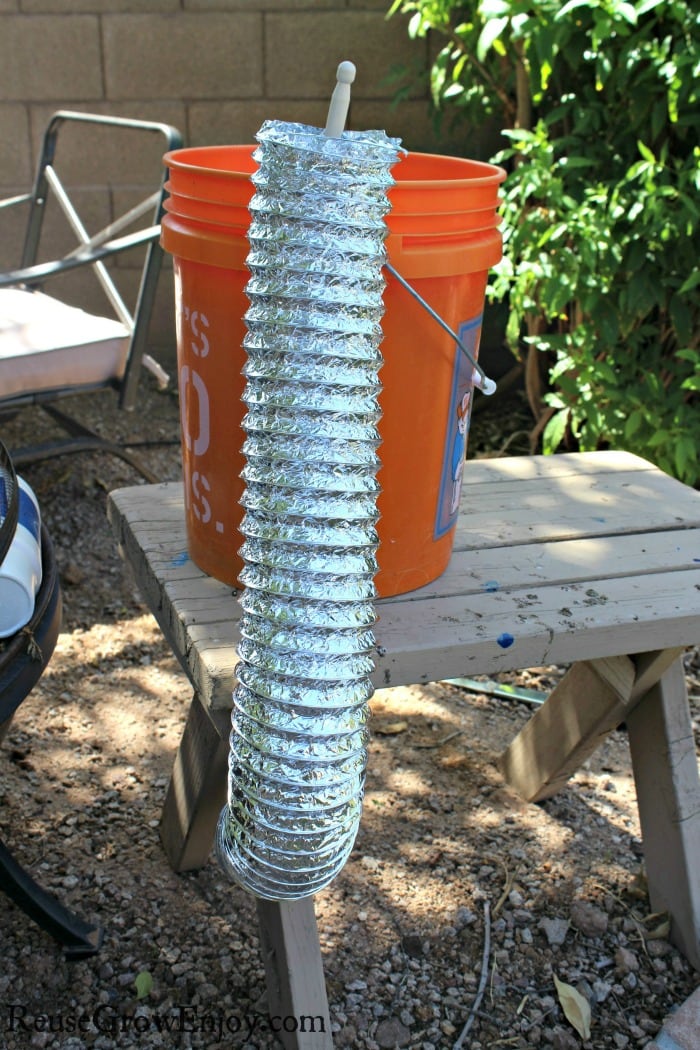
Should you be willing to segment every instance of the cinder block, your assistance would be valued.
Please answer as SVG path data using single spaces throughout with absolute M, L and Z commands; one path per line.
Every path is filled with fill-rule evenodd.
M 180 13 L 173 15 L 124 15 L 104 16 L 105 77 L 108 97 L 112 99 L 179 98 L 187 99 L 245 97 L 258 97 L 262 88 L 262 15 L 239 13 L 192 14 Z
M 405 149 L 466 157 L 471 159 L 488 161 L 500 147 L 497 127 L 473 129 L 464 123 L 451 125 L 445 120 L 439 131 L 436 130 L 430 105 L 427 100 L 409 100 L 400 101 L 395 107 L 388 101 L 359 101 L 352 103 L 347 126 L 357 130 L 364 128 L 383 128 L 389 135 L 401 137 Z
M 269 119 L 291 121 L 320 126 L 325 126 L 328 105 L 326 101 L 298 100 L 255 101 L 194 103 L 190 106 L 190 145 L 237 144 L 253 143 L 255 135 L 264 121 Z
M 0 272 L 20 267 L 25 232 L 28 219 L 28 207 L 24 203 L 0 210 Z M 0 199 L 16 195 L 26 190 L 27 186 L 0 186 Z
M 60 100 L 70 98 L 102 98 L 101 60 L 98 35 L 99 19 L 92 15 L 52 15 L 20 16 L 0 16 L 0 100 Z
M 3 146 L 0 150 L 0 185 L 20 186 L 20 191 L 29 189 L 31 185 L 32 171 L 30 159 L 29 121 L 26 106 L 18 105 L 0 105 L 0 142 Z
M 309 9 L 310 5 L 317 9 L 344 10 L 347 5 L 346 0 L 277 0 L 276 4 L 274 0 L 184 0 L 184 10 L 205 11 L 211 12 L 215 10 L 234 11 L 267 11 L 272 8 L 290 10 Z M 376 0 L 385 6 L 387 0 Z
M 150 351 L 157 350 L 154 354 L 170 374 L 171 385 L 177 386 L 175 304 L 172 273 L 165 265 L 161 271 L 149 332 L 148 346 Z
M 355 99 L 391 98 L 393 91 L 385 82 L 392 65 L 413 63 L 426 42 L 413 42 L 407 37 L 405 26 L 401 21 L 387 21 L 381 11 L 322 11 L 276 12 L 265 15 L 266 53 L 265 78 L 265 94 L 270 98 L 316 98 L 329 96 L 334 85 L 337 64 L 344 59 L 351 59 L 357 66 L 357 77 L 352 90 Z
M 23 13 L 111 13 L 126 12 L 131 13 L 161 11 L 173 11 L 182 9 L 180 0 L 20 0 Z

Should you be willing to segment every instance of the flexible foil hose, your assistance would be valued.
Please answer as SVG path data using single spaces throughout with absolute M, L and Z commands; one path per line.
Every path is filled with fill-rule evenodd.
M 228 801 L 221 814 L 217 834 L 217 857 L 229 876 L 258 897 L 276 900 L 302 898 L 323 889 L 343 867 L 358 831 L 365 777 L 368 711 L 371 686 L 377 534 L 378 405 L 385 226 L 392 166 L 398 158 L 399 142 L 381 132 L 345 133 L 339 138 L 327 138 L 319 128 L 267 121 L 259 131 L 250 241 L 246 348 L 245 435 L 242 608 L 230 746 Z

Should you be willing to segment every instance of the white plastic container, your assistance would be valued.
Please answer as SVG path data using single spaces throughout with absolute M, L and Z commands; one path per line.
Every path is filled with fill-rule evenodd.
M 27 624 L 33 613 L 36 597 L 42 577 L 41 542 L 40 528 L 41 523 L 39 506 L 35 494 L 24 479 L 18 477 L 18 495 L 19 499 L 18 522 L 14 537 L 6 556 L 0 567 L 0 638 L 11 636 Z

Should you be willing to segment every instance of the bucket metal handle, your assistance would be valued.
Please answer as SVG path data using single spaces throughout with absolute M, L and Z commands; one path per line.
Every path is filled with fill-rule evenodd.
M 493 395 L 497 388 L 496 382 L 487 376 L 483 369 L 460 338 L 440 316 L 389 262 L 385 262 L 386 268 L 392 275 L 426 311 L 455 341 L 460 350 L 465 354 L 474 369 L 473 384 L 487 396 Z

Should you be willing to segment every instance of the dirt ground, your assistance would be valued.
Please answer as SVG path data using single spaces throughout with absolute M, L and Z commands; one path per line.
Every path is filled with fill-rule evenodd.
M 526 805 L 503 784 L 495 759 L 533 711 L 533 705 L 446 683 L 382 690 L 375 695 L 366 797 L 360 835 L 343 873 L 315 900 L 336 1046 L 352 1048 L 544 1047 L 557 1049 L 645 1047 L 670 1011 L 695 989 L 698 977 L 664 935 L 664 917 L 648 915 L 634 787 L 625 732 L 616 731 L 558 796 L 540 805 Z M 56 652 L 41 682 L 19 710 L 0 750 L 0 835 L 45 886 L 105 929 L 104 946 L 94 959 L 67 964 L 56 945 L 4 896 L 0 896 L 0 1046 L 4 1048 L 232 1047 L 256 1050 L 278 1046 L 269 1026 L 253 899 L 225 880 L 213 857 L 201 871 L 176 876 L 168 867 L 158 839 L 159 815 L 191 695 L 188 681 L 171 654 L 118 554 L 105 514 L 107 492 L 141 479 L 119 459 L 92 454 L 54 460 L 22 470 L 37 494 L 56 549 L 64 598 L 64 622 Z M 76 411 L 109 433 L 149 444 L 140 453 L 164 481 L 179 477 L 177 399 L 145 383 L 134 415 L 118 414 L 109 394 L 76 404 Z M 476 417 L 469 455 L 526 452 L 527 442 L 517 394 L 491 416 Z M 55 429 L 34 409 L 0 425 L 0 437 L 11 447 Z M 568 1000 L 555 979 L 572 987 L 591 1007 L 591 1037 L 584 1039 L 562 1007 Z M 565 669 L 536 668 L 503 678 L 513 685 L 546 692 Z M 687 655 L 688 680 L 696 728 L 700 714 L 698 651 Z

